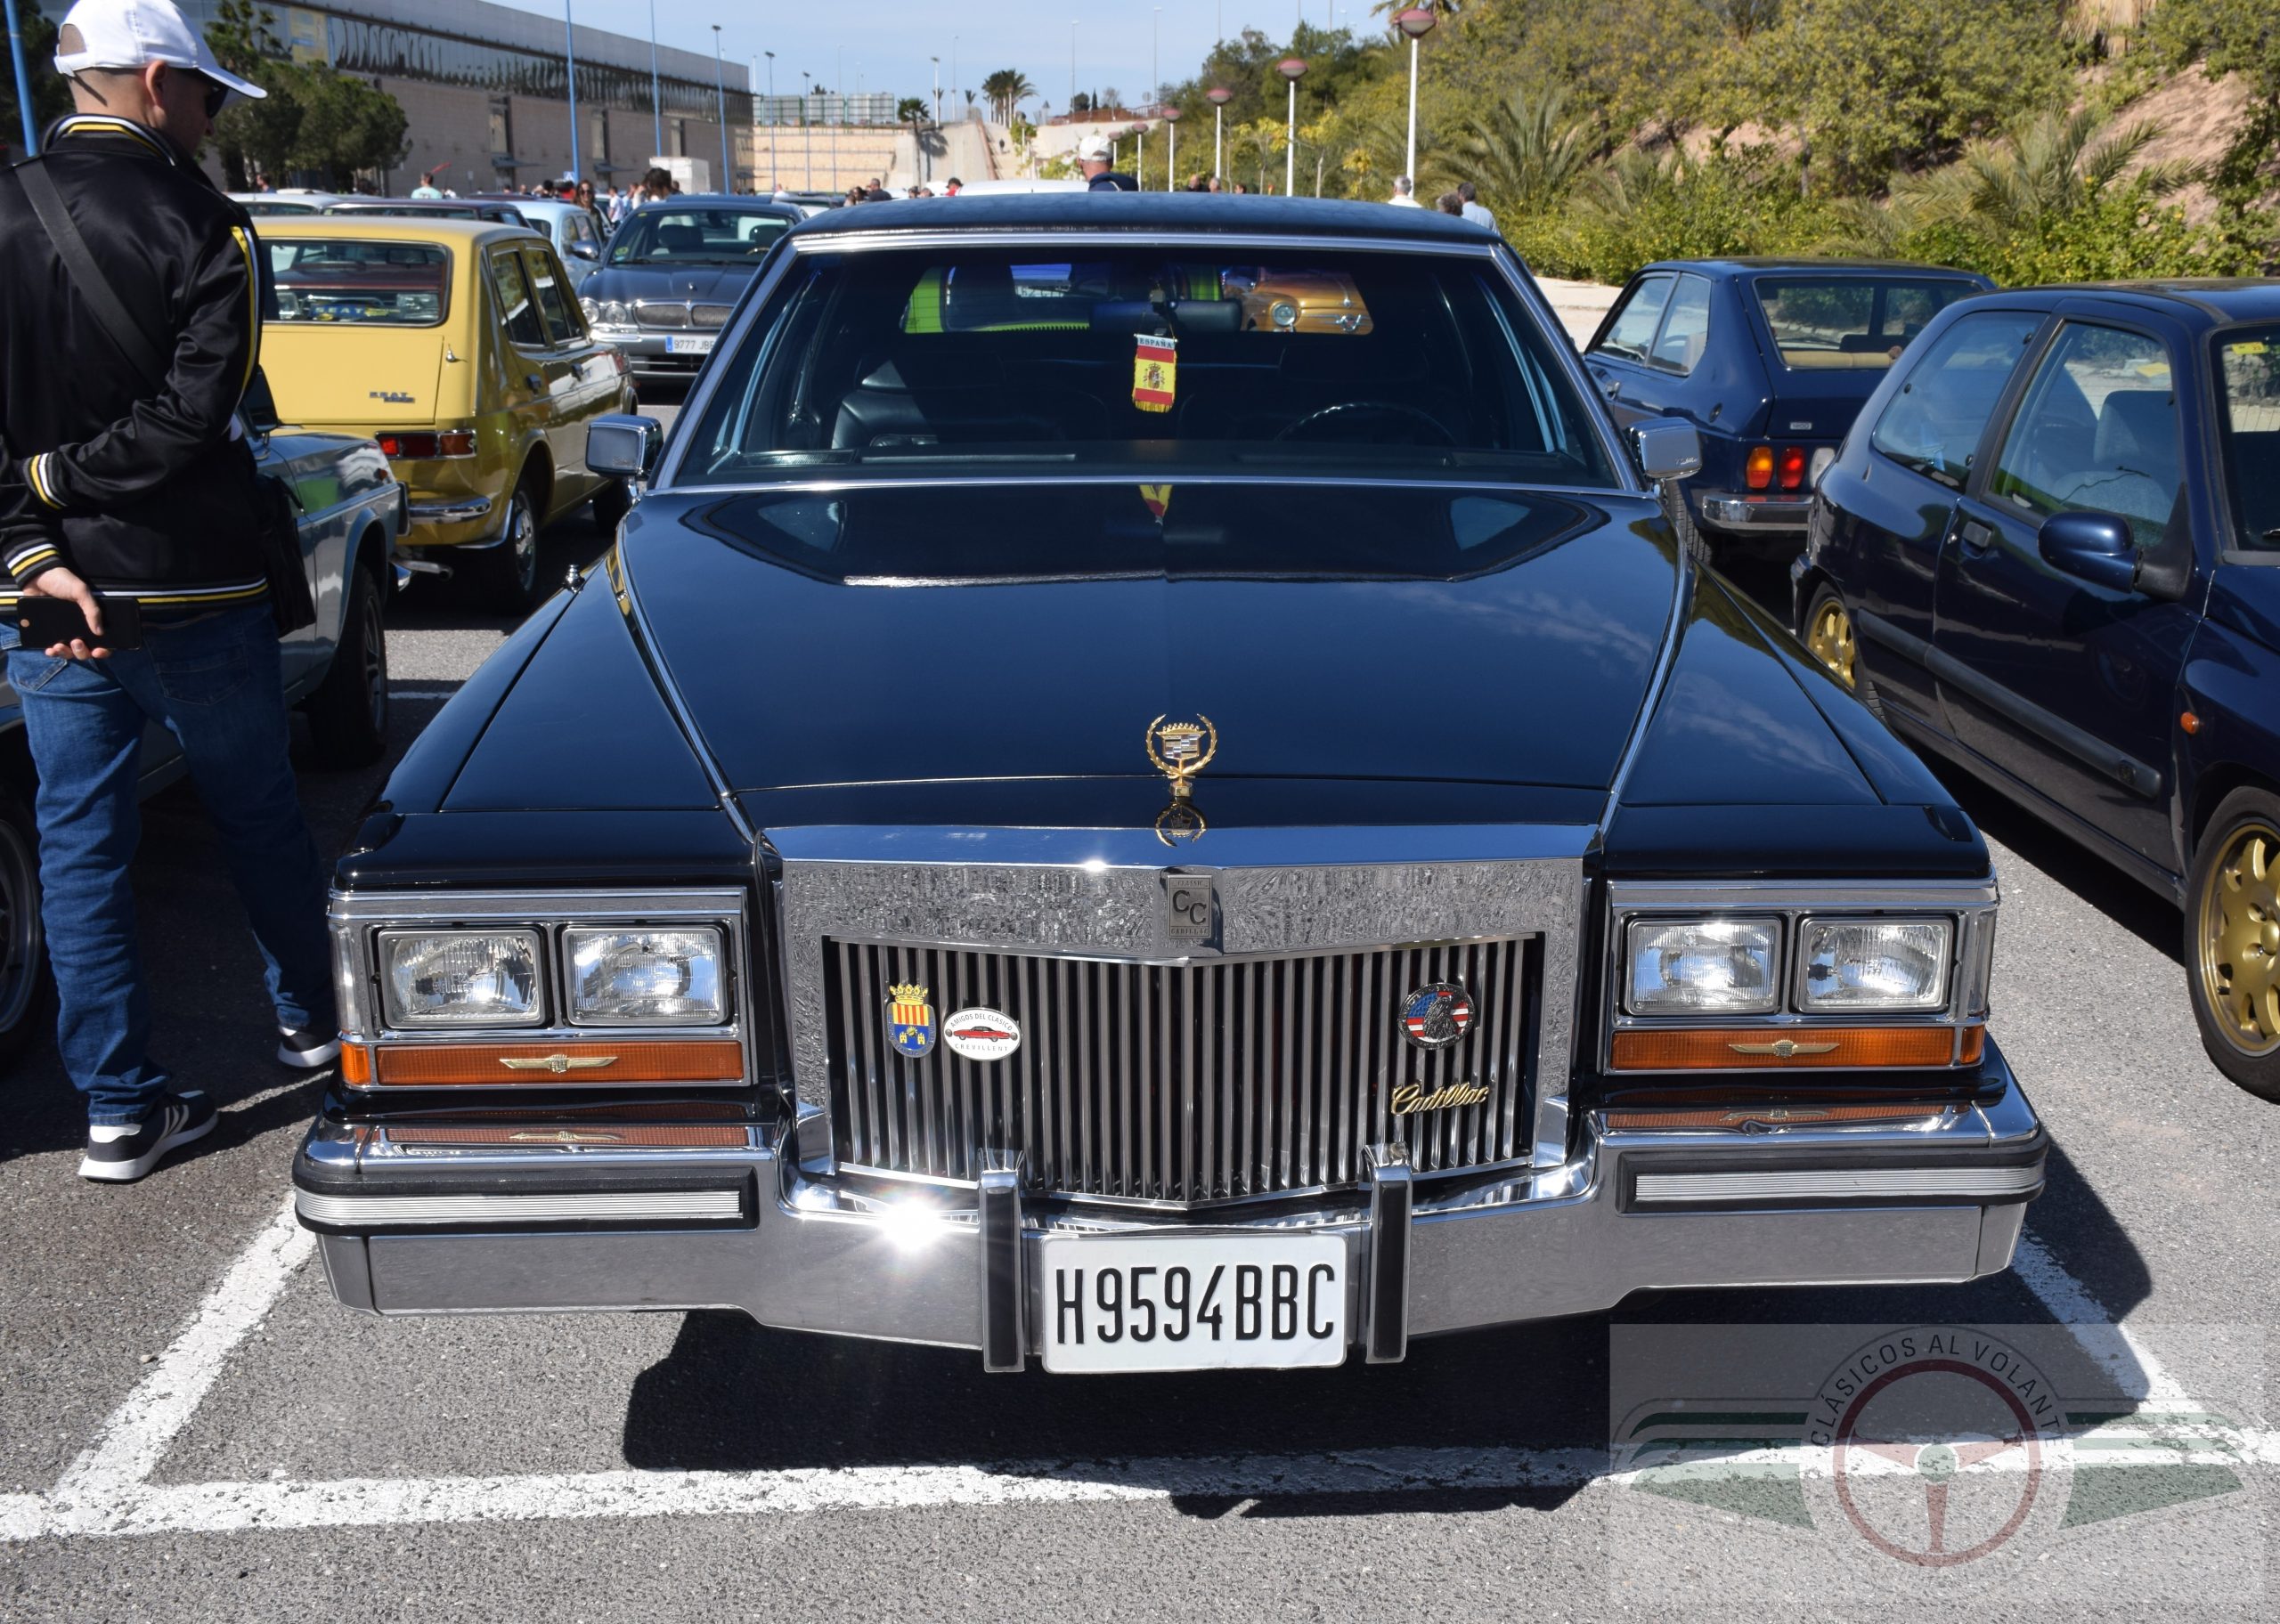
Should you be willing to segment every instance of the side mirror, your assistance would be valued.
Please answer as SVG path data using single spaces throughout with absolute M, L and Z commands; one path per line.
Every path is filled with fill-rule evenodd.
M 598 246 L 591 241 L 581 240 L 571 244 L 566 251 L 572 256 L 588 261 L 598 260 Z
M 2138 569 L 2138 556 L 2129 522 L 2113 514 L 2088 510 L 2061 512 L 2044 519 L 2038 534 L 2038 548 L 2044 560 L 2068 575 L 2113 590 L 2129 590 L 2135 586 Z
M 647 481 L 655 470 L 664 447 L 664 425 L 652 417 L 610 413 L 595 418 L 589 426 L 584 459 L 591 473 Z
M 1684 478 L 1701 471 L 1702 453 L 1698 432 L 1693 424 L 1673 418 L 1659 418 L 1634 425 L 1630 431 L 1634 453 L 1643 475 L 1649 481 Z
M 248 427 L 252 433 L 265 435 L 281 426 L 281 420 L 265 373 L 257 367 L 240 402 Z

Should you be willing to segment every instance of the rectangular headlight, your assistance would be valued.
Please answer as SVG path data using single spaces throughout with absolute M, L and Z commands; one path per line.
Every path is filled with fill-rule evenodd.
M 539 934 L 535 930 L 505 929 L 484 930 L 428 931 L 394 930 L 381 932 L 379 938 L 383 998 L 387 1025 L 406 1027 L 468 1027 L 533 1026 L 544 1020 L 542 959 Z
M 1771 1013 L 1779 1001 L 1779 928 L 1778 921 L 1708 919 L 1688 921 L 1633 921 L 1627 929 L 1626 956 L 1629 968 L 1626 1009 L 1636 1015 Z
M 1953 927 L 1948 920 L 1805 920 L 1801 930 L 1800 1011 L 1923 1011 L 1942 1009 L 1946 1003 Z
M 720 1025 L 726 1019 L 721 967 L 721 932 L 714 927 L 572 928 L 563 932 L 570 992 L 570 1019 L 574 1024 L 600 1026 L 658 1025 Z

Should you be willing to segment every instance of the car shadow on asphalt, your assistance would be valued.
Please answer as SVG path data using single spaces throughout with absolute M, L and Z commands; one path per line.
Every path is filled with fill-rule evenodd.
M 1638 1294 L 1613 1311 L 1414 1341 L 1405 1362 L 1299 1371 L 1130 1376 L 1106 1383 L 1047 1376 L 1034 1359 L 1022 1376 L 986 1376 L 973 1352 L 845 1340 L 761 1328 L 734 1311 L 690 1312 L 670 1353 L 634 1379 L 622 1441 L 628 1466 L 654 1470 L 782 1471 L 981 1463 L 992 1472 L 1168 1490 L 1175 1507 L 1193 1517 L 1346 1515 L 1557 1506 L 1577 1491 L 1574 1484 L 1406 1488 L 1392 1481 L 1388 1490 L 1252 1496 L 1186 1492 L 1194 1475 L 1184 1462 L 1304 1454 L 1334 1459 L 1343 1451 L 1608 1451 L 1611 1344 L 1625 1327 L 1662 1325 L 1904 1327 L 2051 1325 L 2054 1312 L 2015 1272 L 1961 1285 L 1665 1291 Z M 2052 1149 L 2047 1192 L 2030 1211 L 2031 1229 L 2118 1320 L 2150 1294 L 2146 1261 L 2062 1149 Z M 1454 1470 L 1445 1454 L 1420 1473 L 1444 1479 Z M 2111 1372 L 2125 1393 L 2133 1372 Z

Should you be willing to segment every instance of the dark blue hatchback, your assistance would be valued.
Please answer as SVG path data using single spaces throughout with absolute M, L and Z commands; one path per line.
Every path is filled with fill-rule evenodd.
M 1796 259 L 1661 261 L 1633 276 L 1586 348 L 1585 363 L 1621 419 L 1673 414 L 1694 422 L 1702 438 L 1703 471 L 1675 491 L 1671 516 L 1682 531 L 1693 526 L 1713 541 L 1757 536 L 1793 548 L 1803 538 L 1812 488 L 1860 409 L 1906 345 L 1946 305 L 1993 285 L 1973 273 L 1893 263 Z
M 1809 649 L 1911 740 L 1961 764 L 2183 906 L 2187 981 L 2205 1044 L 2221 1070 L 2251 1090 L 2280 1100 L 2280 282 L 2184 282 L 2036 289 L 1980 297 L 1945 313 L 1885 379 L 1818 488 L 1806 552 L 1792 568 L 1797 627 Z

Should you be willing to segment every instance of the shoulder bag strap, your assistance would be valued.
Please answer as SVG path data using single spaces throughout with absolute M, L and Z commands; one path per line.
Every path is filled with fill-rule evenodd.
M 62 197 L 42 160 L 35 158 L 17 166 L 14 171 L 31 207 L 40 221 L 80 295 L 87 300 L 99 323 L 127 361 L 153 386 L 163 384 L 168 371 L 156 347 L 118 296 L 69 215 Z

